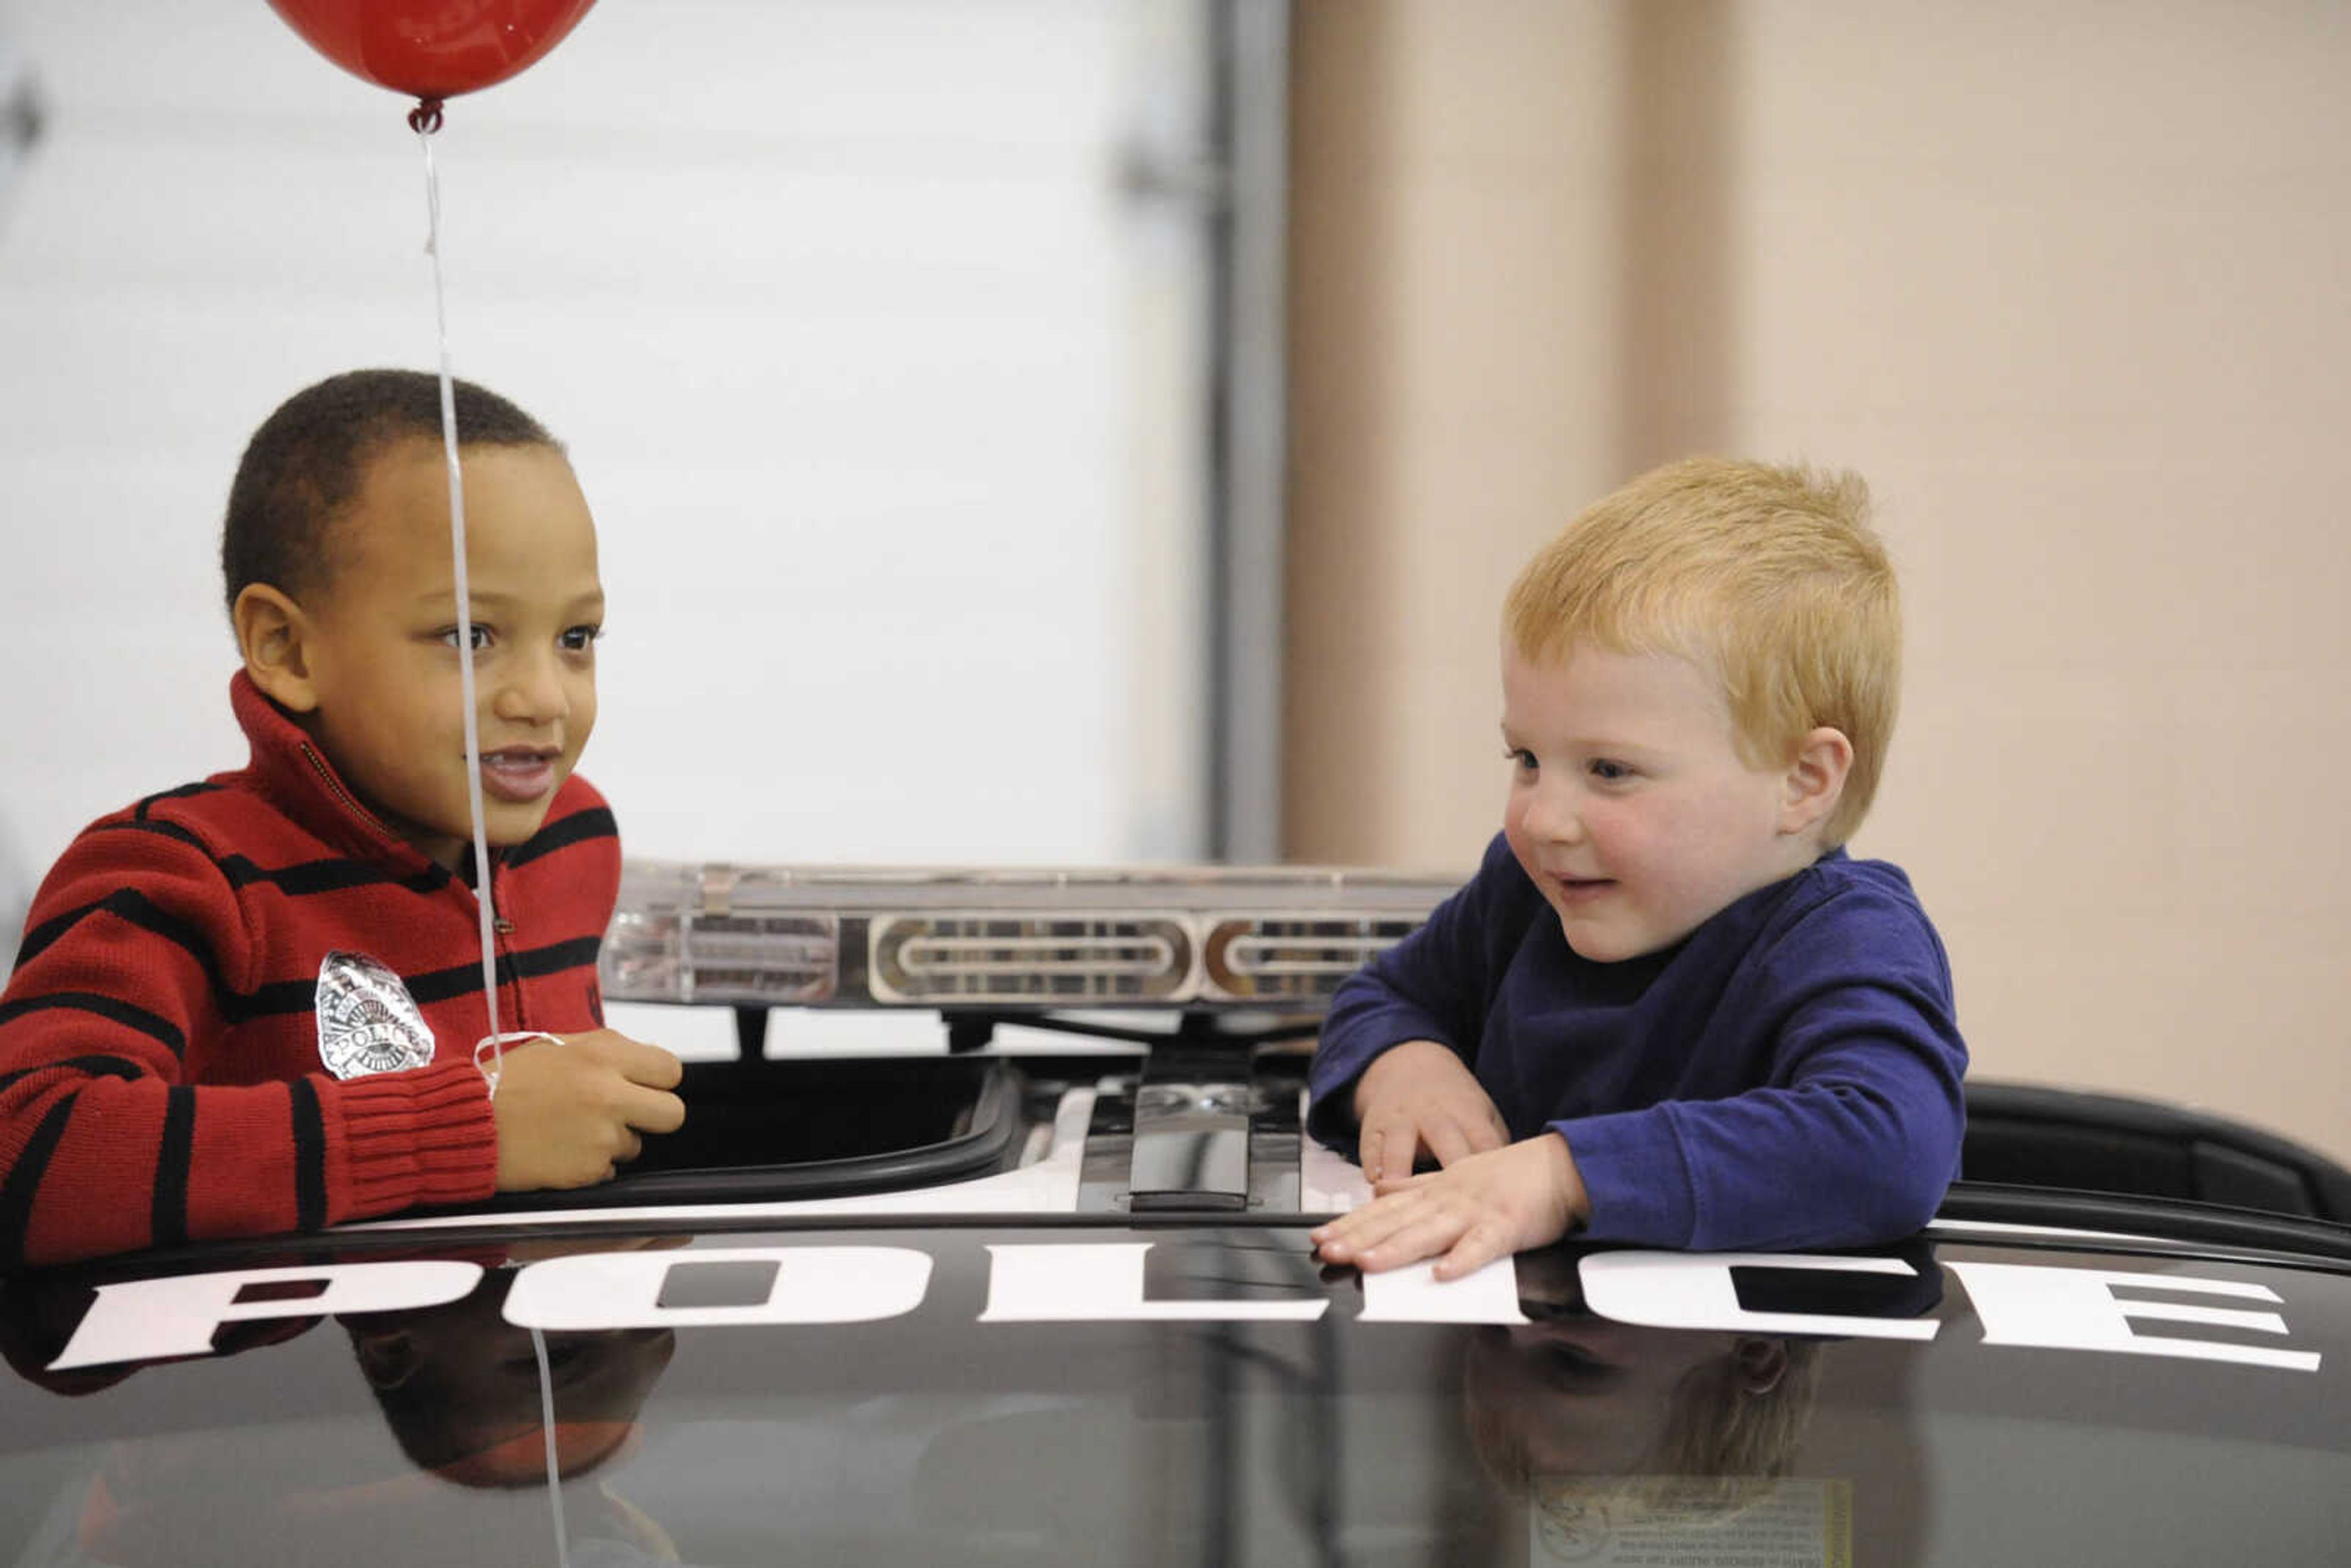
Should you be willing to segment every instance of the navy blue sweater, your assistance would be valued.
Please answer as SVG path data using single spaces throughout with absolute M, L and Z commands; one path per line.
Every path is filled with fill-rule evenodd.
M 1498 834 L 1475 877 L 1414 934 L 1339 988 L 1311 1066 L 1309 1129 L 1330 1144 L 1352 1147 L 1353 1085 L 1378 1053 L 1409 1040 L 1436 1040 L 1464 1058 L 1519 1140 L 1552 1128 L 1565 1137 L 1591 1199 L 1587 1238 L 1701 1249 L 1768 1249 L 1867 1244 L 1913 1233 L 1931 1217 L 1959 1167 L 1966 1050 L 1957 1029 L 1948 957 L 1903 872 L 1834 851 L 1795 875 L 1741 897 L 1667 950 L 1613 964 L 1584 960 L 1568 947 L 1557 918 Z

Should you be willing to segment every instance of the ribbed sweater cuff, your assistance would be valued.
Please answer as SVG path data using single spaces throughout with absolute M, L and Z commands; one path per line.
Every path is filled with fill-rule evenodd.
M 1673 1124 L 1668 1103 L 1636 1110 L 1557 1121 L 1549 1125 L 1567 1140 L 1591 1207 L 1583 1236 L 1591 1240 L 1631 1241 L 1640 1245 L 1679 1249 L 1693 1246 L 1700 1220 L 1690 1168 Z
M 483 1076 L 468 1058 L 409 1071 L 371 1075 L 344 1082 L 339 1095 L 344 1134 L 342 1188 L 349 1200 L 343 1218 L 359 1218 L 419 1205 L 481 1201 L 495 1193 L 497 1155 L 495 1119 Z

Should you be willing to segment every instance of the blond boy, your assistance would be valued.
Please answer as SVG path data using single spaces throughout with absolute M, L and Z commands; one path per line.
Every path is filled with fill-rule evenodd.
M 1698 458 L 1646 474 L 1587 510 L 1522 570 L 1504 610 L 1502 734 L 1511 776 L 1504 824 L 1475 877 L 1410 938 L 1342 986 L 1312 1066 L 1310 1129 L 1331 1142 L 1354 1141 L 1376 1199 L 1314 1233 L 1323 1259 L 1376 1270 L 1437 1255 L 1439 1278 L 1566 1235 L 1714 1250 L 1864 1244 L 1912 1232 L 1931 1216 L 1958 1168 L 1964 1061 L 1945 950 L 1900 869 L 1844 853 L 1879 779 L 1896 706 L 1900 628 L 1895 580 L 1855 477 Z

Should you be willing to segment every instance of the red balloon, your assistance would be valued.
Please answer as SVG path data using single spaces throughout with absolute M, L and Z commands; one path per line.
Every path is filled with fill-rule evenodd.
M 487 87 L 514 76 L 540 59 L 568 35 L 595 0 L 268 0 L 279 16 L 311 46 L 339 66 L 365 79 L 423 99 L 434 100 Z

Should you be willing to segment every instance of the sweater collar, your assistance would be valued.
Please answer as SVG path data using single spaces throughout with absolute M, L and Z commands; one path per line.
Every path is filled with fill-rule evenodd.
M 391 830 L 353 791 L 308 734 L 240 669 L 231 680 L 232 708 L 251 746 L 248 771 L 269 800 L 307 830 L 350 855 L 386 865 L 404 875 L 448 879 L 448 872 Z

